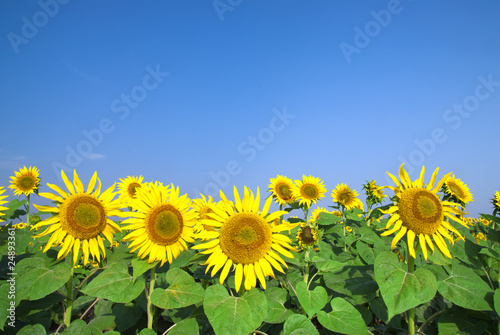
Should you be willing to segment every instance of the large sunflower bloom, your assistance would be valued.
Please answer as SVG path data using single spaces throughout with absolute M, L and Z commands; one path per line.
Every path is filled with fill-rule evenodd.
M 293 228 L 298 224 L 291 224 L 285 223 L 272 226 L 274 220 L 287 213 L 286 211 L 277 211 L 269 214 L 272 198 L 268 197 L 262 210 L 259 212 L 260 192 L 258 188 L 255 196 L 245 187 L 243 199 L 242 200 L 235 186 L 234 191 L 234 207 L 221 190 L 220 194 L 223 202 L 222 208 L 213 206 L 214 213 L 209 214 L 211 219 L 204 220 L 203 224 L 213 226 L 215 230 L 205 233 L 211 240 L 193 247 L 193 249 L 205 249 L 201 254 L 211 254 L 206 262 L 208 266 L 206 271 L 213 267 L 211 273 L 212 277 L 222 268 L 219 280 L 221 285 L 227 277 L 231 269 L 235 266 L 235 287 L 238 292 L 242 283 L 247 291 L 256 286 L 258 279 L 262 287 L 266 289 L 266 277 L 270 276 L 275 278 L 273 268 L 284 274 L 284 270 L 280 264 L 288 268 L 286 263 L 279 254 L 293 259 L 293 255 L 287 249 L 294 250 L 288 237 L 279 233 Z
M 319 199 L 324 196 L 327 191 L 321 179 L 316 177 L 308 176 L 303 175 L 302 180 L 295 180 L 296 188 L 294 188 L 294 194 L 295 198 L 300 199 L 300 205 L 305 204 L 310 207 L 312 201 L 315 205 Z
M 466 204 L 471 201 L 473 201 L 473 197 L 467 185 L 453 175 L 450 175 L 443 184 L 443 189 L 446 194 L 453 199 L 454 198 L 461 202 L 461 203 Z
M 131 217 L 122 223 L 127 225 L 123 229 L 132 230 L 122 241 L 132 241 L 129 246 L 131 253 L 139 249 L 137 256 L 142 259 L 149 255 L 148 262 L 161 261 L 161 267 L 167 260 L 170 264 L 181 252 L 188 249 L 187 242 L 195 242 L 192 237 L 196 214 L 190 209 L 191 201 L 186 194 L 179 197 L 179 188 L 174 188 L 173 185 L 165 186 L 159 184 L 146 184 L 137 190 L 136 196 L 131 202 L 132 207 L 138 211 L 128 213 Z
M 356 190 L 352 189 L 348 186 L 343 183 L 337 185 L 336 189 L 333 190 L 331 194 L 334 202 L 339 204 L 348 210 L 354 208 L 363 209 L 363 204 L 359 198 L 357 198 L 358 194 Z
M 279 175 L 275 178 L 270 178 L 269 190 L 277 203 L 282 206 L 286 206 L 286 205 L 295 201 L 294 190 L 296 187 L 291 179 L 290 179 L 285 176 L 281 176 Z
M 6 213 L 2 213 L 2 211 L 4 211 L 8 209 L 8 208 L 1 206 L 2 205 L 8 202 L 8 201 L 2 199 L 8 198 L 7 197 L 7 195 L 2 195 L 5 191 L 4 187 L 0 187 L 0 223 L 1 222 L 5 221 L 1 219 L 1 217 Z
M 35 167 L 31 167 L 27 168 L 25 166 L 18 171 L 15 171 L 15 176 L 10 176 L 11 179 L 9 188 L 14 189 L 13 193 L 16 195 L 24 194 L 26 196 L 36 192 L 38 188 L 40 182 L 38 169 Z
M 117 184 L 119 192 L 119 199 L 124 205 L 128 205 L 133 198 L 134 200 L 137 189 L 143 185 L 143 176 L 136 177 L 138 176 L 128 176 L 125 178 L 119 180 L 121 181 Z
M 439 168 L 436 168 L 429 183 L 424 188 L 424 177 L 425 169 L 423 165 L 419 179 L 412 182 L 402 164 L 399 170 L 399 180 L 388 172 L 389 177 L 394 181 L 396 187 L 386 186 L 395 192 L 395 204 L 382 213 L 391 215 L 385 229 L 395 226 L 384 232 L 381 236 L 387 236 L 399 230 L 391 244 L 391 249 L 394 249 L 399 240 L 406 234 L 410 256 L 416 257 L 414 243 L 417 236 L 425 259 L 427 259 L 427 246 L 434 252 L 434 243 L 446 257 L 452 258 L 443 237 L 453 243 L 454 239 L 450 236 L 449 230 L 461 238 L 461 234 L 444 218 L 447 218 L 467 227 L 463 220 L 454 215 L 461 216 L 465 214 L 457 208 L 458 204 L 453 202 L 443 201 L 436 195 L 451 173 L 446 175 L 435 184 Z
M 120 227 L 109 218 L 113 216 L 123 216 L 119 200 L 113 200 L 116 194 L 114 184 L 101 194 L 101 183 L 95 171 L 85 191 L 84 187 L 75 170 L 72 184 L 62 170 L 61 175 L 68 191 L 62 190 L 59 186 L 47 183 L 47 186 L 57 193 L 40 193 L 39 195 L 55 202 L 57 207 L 34 205 L 39 211 L 50 212 L 53 216 L 36 224 L 33 229 L 49 225 L 45 231 L 33 237 L 41 237 L 48 234 L 52 234 L 43 251 L 45 252 L 54 245 L 63 244 L 58 254 L 58 259 L 66 257 L 70 251 L 73 251 L 73 266 L 77 262 L 80 246 L 84 256 L 84 266 L 89 262 L 89 252 L 95 260 L 101 261 L 101 252 L 104 259 L 106 254 L 101 234 L 111 243 L 113 239 L 113 233 L 120 232 Z

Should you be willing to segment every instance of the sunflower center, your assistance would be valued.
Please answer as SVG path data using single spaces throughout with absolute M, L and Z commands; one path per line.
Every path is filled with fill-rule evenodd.
M 350 203 L 351 199 L 351 196 L 349 192 L 342 192 L 339 196 L 339 202 L 345 204 Z
M 138 187 L 139 189 L 141 186 L 141 184 L 134 182 L 129 184 L 128 189 L 129 196 L 132 198 L 134 197 Z
M 33 189 L 36 184 L 36 179 L 29 175 L 24 175 L 26 176 L 22 176 L 18 181 L 18 187 L 23 191 L 29 191 Z
M 292 192 L 290 188 L 287 184 L 283 183 L 281 183 L 277 185 L 276 190 L 277 194 L 284 200 L 290 200 L 292 197 Z
M 145 219 L 146 230 L 151 240 L 158 245 L 170 245 L 176 243 L 181 235 L 183 230 L 183 217 L 179 210 L 169 204 L 159 204 L 159 205 L 152 207 L 146 216 Z
M 448 183 L 448 185 L 447 185 L 453 194 L 457 196 L 457 197 L 461 199 L 465 197 L 465 195 L 462 189 L 457 185 L 453 183 Z
M 302 186 L 302 193 L 306 198 L 311 199 L 316 199 L 319 195 L 318 189 L 313 185 L 309 184 L 307 184 Z
M 65 230 L 75 238 L 84 239 L 89 239 L 95 237 L 103 231 L 106 227 L 107 221 L 106 210 L 100 201 L 92 195 L 86 194 L 74 194 L 69 197 L 61 204 L 59 216 L 62 227 Z
M 399 210 L 398 212 L 404 225 L 417 234 L 433 235 L 441 225 L 443 220 L 443 206 L 436 194 L 433 193 L 425 189 L 417 188 L 411 188 L 405 190 L 402 192 L 398 206 Z
M 225 221 L 219 232 L 220 246 L 223 252 L 234 262 L 240 264 L 252 264 L 265 256 L 271 247 L 272 241 L 272 232 L 270 226 L 261 216 L 254 213 L 243 212 L 235 214 Z
M 304 244 L 314 244 L 316 240 L 315 236 L 314 236 L 312 228 L 308 227 L 303 227 L 300 233 L 300 241 Z

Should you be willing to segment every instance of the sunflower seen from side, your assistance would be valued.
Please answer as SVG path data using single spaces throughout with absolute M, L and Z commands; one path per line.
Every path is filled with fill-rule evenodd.
M 449 231 L 463 239 L 463 237 L 446 219 L 456 222 L 467 228 L 467 225 L 461 218 L 457 217 L 465 214 L 458 208 L 460 204 L 440 200 L 437 194 L 450 174 L 445 175 L 436 183 L 438 168 L 436 168 L 429 183 L 425 186 L 424 181 L 425 166 L 423 166 L 419 178 L 412 182 L 402 164 L 399 170 L 399 179 L 387 172 L 389 176 L 397 186 L 385 186 L 394 191 L 395 195 L 393 205 L 382 212 L 391 216 L 381 236 L 387 236 L 397 232 L 391 243 L 391 249 L 395 248 L 398 242 L 406 235 L 410 255 L 415 259 L 415 238 L 417 237 L 424 257 L 427 261 L 428 247 L 434 252 L 434 244 L 447 257 L 452 258 L 444 238 L 451 243 L 455 242 Z
M 1 206 L 9 201 L 3 200 L 8 197 L 6 196 L 8 195 L 2 195 L 5 191 L 4 187 L 0 187 L 0 222 L 1 222 L 5 221 L 1 218 L 6 214 L 2 212 L 5 211 L 9 208 L 5 207 Z
M 148 257 L 149 264 L 160 260 L 162 266 L 167 261 L 171 264 L 173 260 L 179 256 L 181 252 L 188 249 L 187 243 L 193 243 L 193 226 L 197 215 L 190 209 L 191 201 L 186 194 L 179 196 L 179 188 L 172 185 L 164 186 L 160 183 L 148 183 L 137 189 L 136 196 L 130 203 L 136 211 L 128 213 L 131 217 L 123 221 L 124 229 L 131 231 L 122 240 L 131 242 L 129 246 L 131 252 L 138 250 L 137 256 L 142 259 Z
M 315 205 L 319 199 L 322 198 L 327 191 L 321 179 L 316 177 L 303 175 L 302 180 L 295 180 L 296 187 L 294 189 L 294 196 L 296 199 L 300 199 L 299 205 L 305 204 L 309 208 L 313 202 Z
M 73 184 L 61 170 L 61 177 L 68 191 L 65 191 L 56 185 L 48 183 L 46 185 L 56 193 L 39 193 L 39 196 L 49 199 L 55 203 L 55 207 L 33 204 L 39 211 L 52 213 L 52 217 L 39 222 L 31 228 L 36 230 L 45 226 L 49 226 L 46 230 L 33 237 L 38 238 L 50 234 L 52 234 L 42 252 L 45 252 L 54 245 L 63 245 L 57 254 L 58 259 L 65 258 L 72 250 L 73 254 L 73 266 L 78 260 L 79 251 L 82 250 L 84 265 L 89 262 L 89 254 L 93 260 L 101 261 L 106 255 L 102 235 L 112 244 L 113 234 L 121 231 L 120 227 L 109 218 L 114 216 L 123 217 L 120 203 L 117 199 L 113 200 L 117 193 L 114 192 L 115 184 L 101 193 L 101 182 L 97 177 L 97 173 L 93 174 L 85 190 L 84 186 L 76 172 L 73 173 Z
M 126 178 L 122 178 L 118 184 L 119 199 L 126 207 L 135 197 L 137 189 L 141 187 L 144 183 L 143 182 L 143 176 L 127 176 Z
M 473 201 L 473 197 L 467 185 L 457 178 L 453 174 L 448 177 L 444 183 L 443 182 L 442 190 L 445 194 L 444 200 L 451 200 L 459 203 L 465 205 L 472 201 Z
M 15 176 L 10 176 L 11 179 L 9 188 L 13 189 L 13 193 L 16 195 L 24 194 L 26 196 L 37 192 L 40 183 L 39 172 L 36 167 L 31 167 L 27 168 L 25 166 L 18 171 L 15 171 Z
M 273 198 L 274 198 L 276 203 L 283 207 L 294 202 L 295 201 L 294 190 L 296 186 L 291 179 L 290 179 L 285 176 L 281 176 L 279 175 L 275 178 L 270 178 L 269 190 L 272 194 Z
M 379 203 L 380 205 L 387 196 L 383 191 L 382 187 L 377 185 L 375 180 L 371 180 L 362 186 L 365 191 L 367 196 L 367 201 L 372 204 Z
M 196 215 L 196 222 L 194 226 L 194 230 L 197 237 L 203 238 L 204 236 L 203 231 L 214 231 L 213 227 L 209 226 L 203 224 L 203 221 L 210 218 L 209 214 L 214 212 L 212 209 L 213 206 L 219 206 L 223 203 L 219 202 L 219 203 L 214 202 L 212 196 L 205 197 L 202 193 L 200 198 L 192 200 L 192 206 L 193 210 Z
M 247 291 L 256 286 L 258 280 L 263 288 L 266 289 L 266 277 L 270 276 L 275 278 L 274 270 L 284 273 L 283 267 L 289 268 L 281 256 L 291 258 L 295 257 L 289 250 L 296 251 L 291 245 L 290 238 L 280 233 L 294 228 L 297 224 L 282 223 L 277 225 L 273 225 L 274 220 L 287 213 L 286 211 L 276 211 L 269 214 L 272 198 L 268 197 L 261 211 L 260 207 L 260 192 L 258 188 L 255 195 L 245 187 L 242 200 L 235 186 L 234 189 L 234 205 L 228 200 L 222 191 L 220 193 L 223 204 L 220 208 L 212 206 L 214 213 L 209 213 L 210 219 L 203 220 L 204 224 L 214 227 L 214 231 L 205 232 L 208 242 L 196 245 L 192 249 L 206 249 L 199 253 L 210 255 L 204 265 L 207 265 L 206 273 L 211 269 L 211 277 L 215 276 L 218 271 L 222 269 L 219 280 L 222 285 L 230 272 L 234 267 L 235 275 L 235 287 L 238 292 L 242 284 Z
M 331 194 L 333 202 L 337 203 L 344 208 L 348 210 L 354 208 L 363 209 L 363 204 L 359 198 L 358 199 L 358 194 L 356 190 L 352 189 L 347 185 L 343 183 L 337 185 L 337 187 L 333 190 Z
M 496 215 L 496 213 L 500 212 L 500 194 L 497 190 L 492 200 L 492 202 L 494 209 L 493 215 Z

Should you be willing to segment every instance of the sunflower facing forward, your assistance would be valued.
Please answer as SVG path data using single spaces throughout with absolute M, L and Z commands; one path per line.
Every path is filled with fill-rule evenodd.
M 124 205 L 128 205 L 133 198 L 134 200 L 137 189 L 143 185 L 143 176 L 136 177 L 138 176 L 128 176 L 125 178 L 121 179 L 117 186 L 119 191 L 119 199 Z
M 205 249 L 201 254 L 211 254 L 206 262 L 208 266 L 206 271 L 213 267 L 211 274 L 212 278 L 222 268 L 219 281 L 221 285 L 235 265 L 235 287 L 238 292 L 242 283 L 247 291 L 256 286 L 258 279 L 262 287 L 266 288 L 265 278 L 269 276 L 275 278 L 273 268 L 284 274 L 284 270 L 280 264 L 287 267 L 286 263 L 279 254 L 293 259 L 293 255 L 287 249 L 294 250 L 288 237 L 279 233 L 293 228 L 297 225 L 285 223 L 277 225 L 271 224 L 274 220 L 287 213 L 286 211 L 278 211 L 268 214 L 272 199 L 268 197 L 262 210 L 259 210 L 260 194 L 258 187 L 255 197 L 245 186 L 243 199 L 241 199 L 235 186 L 234 191 L 234 207 L 221 190 L 220 194 L 223 204 L 220 208 L 212 206 L 214 213 L 209 213 L 210 219 L 204 220 L 203 224 L 215 227 L 213 231 L 204 232 L 211 241 L 194 246 L 193 249 Z
M 139 249 L 137 256 L 142 259 L 149 255 L 148 262 L 161 261 L 160 267 L 167 261 L 170 263 L 179 256 L 181 252 L 188 249 L 187 242 L 194 242 L 193 236 L 193 225 L 197 214 L 190 210 L 191 200 L 185 195 L 179 196 L 179 188 L 174 188 L 173 185 L 165 186 L 159 183 L 148 183 L 137 189 L 136 196 L 131 202 L 132 207 L 138 211 L 128 213 L 131 217 L 123 222 L 125 229 L 132 231 L 122 239 L 126 241 L 132 241 L 129 246 L 131 253 Z
M 300 199 L 300 205 L 305 204 L 310 207 L 312 201 L 315 205 L 321 197 L 324 197 L 324 193 L 327 191 L 321 179 L 316 177 L 308 176 L 303 175 L 302 180 L 295 180 L 295 184 L 298 186 L 294 190 L 294 194 L 295 198 Z
M 279 175 L 275 178 L 270 178 L 269 190 L 277 203 L 281 206 L 285 206 L 295 201 L 294 190 L 296 187 L 291 179 L 290 179 L 285 176 L 281 176 Z
M 429 183 L 424 188 L 424 177 L 425 169 L 423 165 L 419 179 L 412 182 L 402 164 L 399 170 L 399 179 L 387 172 L 389 176 L 397 186 L 386 186 L 395 192 L 395 204 L 382 213 L 391 215 L 385 229 L 390 229 L 380 235 L 387 236 L 398 231 L 391 244 L 391 249 L 394 249 L 399 240 L 406 234 L 409 252 L 412 257 L 416 258 L 414 243 L 417 236 L 425 259 L 427 259 L 427 246 L 434 252 L 434 243 L 441 252 L 448 257 L 452 258 L 443 237 L 454 243 L 453 237 L 447 232 L 450 231 L 462 238 L 461 234 L 444 218 L 447 218 L 467 227 L 463 220 L 454 216 L 466 214 L 457 208 L 459 204 L 441 200 L 436 194 L 450 175 L 449 173 L 436 183 L 436 179 L 439 168 L 436 168 Z
M 347 210 L 355 208 L 363 209 L 363 204 L 359 198 L 357 198 L 358 194 L 356 190 L 352 189 L 348 186 L 343 183 L 337 185 L 336 189 L 333 190 L 331 194 L 333 202 L 337 203 L 342 206 Z
M 77 261 L 80 248 L 83 252 L 85 266 L 89 260 L 89 252 L 95 260 L 101 261 L 101 252 L 104 259 L 106 253 L 101 234 L 111 243 L 113 239 L 113 234 L 120 231 L 120 227 L 108 217 L 115 216 L 123 216 L 119 200 L 113 200 L 116 194 L 114 191 L 115 185 L 113 185 L 101 193 L 101 182 L 97 177 L 97 173 L 94 173 L 85 191 L 84 187 L 75 170 L 72 184 L 62 170 L 61 176 L 69 192 L 62 190 L 59 186 L 48 183 L 46 185 L 56 193 L 39 193 L 40 196 L 55 201 L 57 207 L 34 205 L 39 211 L 50 212 L 53 216 L 34 225 L 33 230 L 49 225 L 45 231 L 33 237 L 40 237 L 52 234 L 43 251 L 45 252 L 54 245 L 63 244 L 57 256 L 59 259 L 65 257 L 73 250 L 73 266 Z
M 27 196 L 33 193 L 37 192 L 40 181 L 39 176 L 39 170 L 35 167 L 31 167 L 27 168 L 25 166 L 18 171 L 15 171 L 15 176 L 10 176 L 11 179 L 9 188 L 13 189 L 13 192 L 15 195 L 19 195 L 23 194 Z

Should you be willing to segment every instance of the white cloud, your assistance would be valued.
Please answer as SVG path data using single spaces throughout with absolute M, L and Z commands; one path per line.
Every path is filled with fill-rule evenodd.
M 105 157 L 105 155 L 96 153 L 91 153 L 91 154 L 84 157 L 86 159 L 91 160 L 104 159 Z

